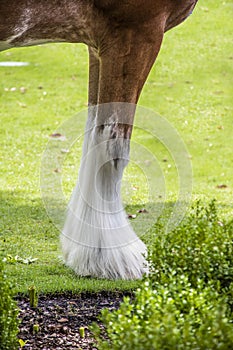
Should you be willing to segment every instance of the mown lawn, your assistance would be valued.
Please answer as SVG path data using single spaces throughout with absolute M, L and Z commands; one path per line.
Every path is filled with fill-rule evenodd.
M 6 268 L 9 277 L 15 280 L 18 292 L 26 292 L 28 286 L 34 284 L 42 292 L 94 290 L 111 289 L 131 289 L 137 286 L 139 282 L 109 281 L 76 277 L 73 272 L 63 266 L 59 245 L 59 231 L 54 224 L 52 218 L 47 216 L 44 204 L 41 198 L 40 177 L 41 159 L 51 134 L 75 115 L 87 108 L 87 89 L 88 61 L 87 50 L 84 45 L 58 44 L 51 44 L 37 47 L 14 49 L 0 53 L 0 61 L 18 61 L 29 62 L 29 66 L 17 67 L 0 67 L 0 115 L 1 119 L 0 138 L 1 151 L 0 155 L 1 167 L 0 189 L 1 201 L 1 215 L 0 230 L 1 256 L 7 259 Z M 205 204 L 215 197 L 221 214 L 226 219 L 232 218 L 233 208 L 232 202 L 233 190 L 232 173 L 233 165 L 232 96 L 232 40 L 231 27 L 232 1 L 221 1 L 208 0 L 200 1 L 192 16 L 184 23 L 166 34 L 159 57 L 145 85 L 139 104 L 145 108 L 153 111 L 154 118 L 158 115 L 164 116 L 171 127 L 175 128 L 186 145 L 192 166 L 192 192 L 191 203 L 200 198 Z M 159 208 L 159 214 L 166 216 L 171 210 L 178 197 L 179 187 L 177 183 L 179 177 L 173 155 L 164 145 L 146 131 L 140 130 L 136 125 L 133 138 L 132 153 L 139 142 L 138 158 L 143 158 L 143 146 L 156 157 L 158 172 L 153 182 L 160 181 L 161 173 L 164 180 L 164 193 L 153 196 L 153 202 L 148 204 L 156 212 Z M 128 212 L 133 213 L 147 204 L 146 187 L 143 172 L 146 165 L 139 169 L 135 163 L 135 156 L 132 163 L 126 171 L 123 196 Z M 77 178 L 78 163 L 81 153 L 81 140 L 71 148 L 65 159 L 62 171 L 63 190 L 67 201 Z M 14 256 L 38 258 L 33 264 L 21 264 Z M 84 123 L 82 112 L 75 126 L 82 136 Z M 144 224 L 140 218 L 133 223 L 137 232 L 141 233 Z

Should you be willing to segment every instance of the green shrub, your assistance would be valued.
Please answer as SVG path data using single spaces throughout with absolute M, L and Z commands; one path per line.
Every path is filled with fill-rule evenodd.
M 134 299 L 125 298 L 119 309 L 111 313 L 107 310 L 103 310 L 100 318 L 104 326 L 93 325 L 92 330 L 97 343 L 97 348 L 103 350 L 107 349 L 120 350 L 128 349 L 141 350 L 196 350 L 233 349 L 233 221 L 227 222 L 219 219 L 214 200 L 207 207 L 203 207 L 199 202 L 182 224 L 171 232 L 167 233 L 161 219 L 154 227 L 150 236 L 148 260 L 150 267 L 150 275 L 144 278 L 142 288 L 137 290 Z
M 192 288 L 186 276 L 180 276 L 178 280 L 175 276 L 170 276 L 170 283 L 165 285 L 161 285 L 157 283 L 152 287 L 148 281 L 144 282 L 141 289 L 137 290 L 133 302 L 129 298 L 125 298 L 119 309 L 113 312 L 104 309 L 100 318 L 104 325 L 104 330 L 95 324 L 91 329 L 97 341 L 97 348 L 103 350 L 111 349 L 116 350 L 126 350 L 130 349 L 139 350 L 192 350 L 196 349 L 205 350 L 221 349 L 222 350 L 231 349 L 233 344 L 233 325 L 227 317 L 227 307 L 223 298 L 219 298 L 219 294 L 210 287 L 204 287 L 202 280 L 198 281 L 196 289 Z
M 230 287 L 230 285 L 233 280 L 233 221 L 226 222 L 218 217 L 215 200 L 206 207 L 202 206 L 198 201 L 190 214 L 179 227 L 175 228 L 172 232 L 167 233 L 161 219 L 154 227 L 152 234 L 152 238 L 149 247 L 150 279 L 162 283 L 166 283 L 170 273 L 175 271 L 177 275 L 182 274 L 189 276 L 189 280 L 194 288 L 199 278 L 207 282 L 212 281 L 223 290 Z
M 0 350 L 13 350 L 18 348 L 18 342 L 17 338 L 18 330 L 18 326 L 19 322 L 17 317 L 18 315 L 18 309 L 16 303 L 13 299 L 13 291 L 12 286 L 8 280 L 7 282 L 7 278 L 4 272 L 3 264 L 0 261 Z

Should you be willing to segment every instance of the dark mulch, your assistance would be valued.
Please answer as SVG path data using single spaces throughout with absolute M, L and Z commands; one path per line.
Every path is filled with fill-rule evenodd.
M 22 297 L 18 297 L 17 301 L 20 309 L 20 327 L 19 338 L 27 342 L 23 349 L 32 350 L 41 349 L 46 350 L 50 350 L 54 349 L 58 350 L 67 349 L 71 350 L 76 349 L 96 349 L 94 345 L 94 341 L 87 327 L 93 322 L 98 320 L 98 316 L 103 308 L 107 308 L 111 310 L 118 308 L 121 301 L 126 293 L 120 292 L 101 292 L 97 294 L 85 293 L 76 296 L 68 293 L 64 294 L 41 296 L 39 298 L 38 307 L 34 309 L 30 307 L 28 298 Z M 85 337 L 81 338 L 79 332 L 79 327 L 85 327 Z M 35 325 L 39 326 L 38 332 L 35 332 Z

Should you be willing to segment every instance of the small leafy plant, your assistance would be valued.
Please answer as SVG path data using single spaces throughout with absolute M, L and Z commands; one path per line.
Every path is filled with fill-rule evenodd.
M 22 349 L 26 346 L 27 342 L 27 339 L 25 342 L 23 339 L 19 339 L 19 343 L 20 349 Z
M 31 309 L 32 308 L 36 308 L 38 305 L 38 294 L 37 290 L 35 286 L 31 286 L 28 288 L 29 296 L 29 300 Z
M 12 284 L 8 281 L 6 276 L 4 272 L 4 267 L 2 262 L 0 262 L 0 350 L 13 350 L 18 348 L 18 340 L 17 338 L 19 321 L 18 318 L 18 310 L 16 302 L 13 298 L 13 291 Z

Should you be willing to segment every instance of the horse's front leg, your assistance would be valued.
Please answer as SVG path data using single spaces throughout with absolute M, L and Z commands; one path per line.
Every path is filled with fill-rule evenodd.
M 67 218 L 62 237 L 62 245 L 66 264 L 72 268 L 80 275 L 89 275 L 98 277 L 127 279 L 140 278 L 146 270 L 146 262 L 143 255 L 146 254 L 146 248 L 144 244 L 135 234 L 127 219 L 121 202 L 120 193 L 121 182 L 124 169 L 128 162 L 130 141 L 136 104 L 142 87 L 159 50 L 162 38 L 162 29 L 153 43 L 147 41 L 143 36 L 138 43 L 139 35 L 131 31 L 124 33 L 114 42 L 96 59 L 92 55 L 90 63 L 93 67 L 90 79 L 90 89 L 94 91 L 89 91 L 90 103 L 96 103 L 96 97 L 99 105 L 89 108 L 89 121 L 87 125 L 86 136 L 82 162 L 77 186 L 73 194 L 70 204 Z

